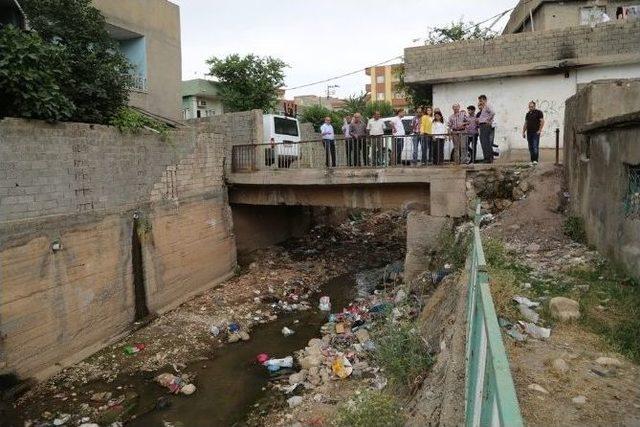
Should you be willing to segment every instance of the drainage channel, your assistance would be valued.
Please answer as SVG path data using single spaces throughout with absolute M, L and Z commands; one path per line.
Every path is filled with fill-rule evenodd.
M 139 404 L 136 411 L 137 415 L 127 426 L 148 427 L 171 425 L 197 426 L 230 426 L 242 422 L 255 403 L 266 394 L 265 388 L 268 382 L 268 374 L 264 367 L 258 365 L 254 362 L 257 354 L 265 353 L 278 358 L 292 355 L 294 351 L 304 348 L 309 340 L 320 335 L 319 329 L 327 320 L 327 313 L 314 308 L 313 310 L 298 312 L 281 316 L 275 321 L 255 327 L 252 332 L 250 341 L 230 344 L 217 350 L 215 357 L 211 360 L 192 363 L 182 371 L 197 374 L 196 383 L 198 388 L 196 393 L 190 396 L 171 396 L 171 406 L 162 410 L 155 409 L 157 399 L 163 396 L 167 396 L 166 391 L 154 383 L 151 375 L 144 377 L 127 377 L 117 380 L 131 387 L 139 396 Z M 322 295 L 330 295 L 333 310 L 340 310 L 348 305 L 356 294 L 354 274 L 347 274 L 330 280 L 322 288 Z M 283 336 L 281 330 L 285 326 L 295 330 L 295 334 L 287 337 Z

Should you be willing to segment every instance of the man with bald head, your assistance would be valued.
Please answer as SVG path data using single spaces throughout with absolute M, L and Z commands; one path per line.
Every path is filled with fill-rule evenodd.
M 448 120 L 448 126 L 449 130 L 452 134 L 452 141 L 454 146 L 454 150 L 452 160 L 457 163 L 468 163 L 468 151 L 466 147 L 466 137 L 462 138 L 461 133 L 465 132 L 467 115 L 465 110 L 461 110 L 460 104 L 456 103 L 452 107 L 453 113 Z M 464 139 L 465 143 L 463 147 L 462 142 Z

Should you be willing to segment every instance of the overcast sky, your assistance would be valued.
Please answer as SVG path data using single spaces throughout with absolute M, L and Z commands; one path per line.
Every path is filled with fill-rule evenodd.
M 213 56 L 221 57 L 234 53 L 278 57 L 290 65 L 286 70 L 286 85 L 291 88 L 357 70 L 403 54 L 403 48 L 421 44 L 413 40 L 426 37 L 428 27 L 444 25 L 460 18 L 479 22 L 514 6 L 518 0 L 459 0 L 455 1 L 431 0 L 325 0 L 320 2 L 300 0 L 171 0 L 181 6 L 183 79 L 201 78 L 208 71 L 205 60 Z M 364 91 L 364 85 L 369 79 L 362 73 L 330 83 L 339 85 L 336 95 L 342 97 Z M 287 97 L 306 94 L 326 95 L 327 83 L 287 91 Z M 501 31 L 506 21 L 506 16 L 494 27 Z

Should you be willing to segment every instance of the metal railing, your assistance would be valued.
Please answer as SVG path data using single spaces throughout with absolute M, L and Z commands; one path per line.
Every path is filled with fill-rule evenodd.
M 478 156 L 478 136 L 462 133 L 449 134 L 415 135 L 396 137 L 390 135 L 355 138 L 337 138 L 332 141 L 314 140 L 291 143 L 236 145 L 232 147 L 232 172 L 250 172 L 273 169 L 323 168 L 396 167 L 411 167 L 473 163 Z
M 480 205 L 479 202 L 475 213 L 473 235 L 469 259 L 469 272 L 467 318 L 466 376 L 465 399 L 465 426 L 522 426 L 523 422 L 494 306 L 490 290 L 486 263 L 480 233 Z

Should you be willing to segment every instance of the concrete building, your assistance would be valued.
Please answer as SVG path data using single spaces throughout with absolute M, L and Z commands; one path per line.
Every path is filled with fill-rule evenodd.
M 636 18 L 640 16 L 640 0 L 615 1 L 599 0 L 564 1 L 559 0 L 520 0 L 513 12 L 511 13 L 510 18 L 502 34 L 509 34 L 523 32 L 540 31 L 563 28 L 581 25 L 593 25 L 610 20 Z
M 210 80 L 202 79 L 195 79 L 182 82 L 182 118 L 186 120 L 190 119 L 206 117 L 222 114 L 224 110 L 223 104 L 220 98 L 218 88 L 218 83 Z
M 458 102 L 465 105 L 476 104 L 479 94 L 486 94 L 496 113 L 496 139 L 506 160 L 528 160 L 527 141 L 521 137 L 528 101 L 535 100 L 545 116 L 545 129 L 541 138 L 541 161 L 548 161 L 555 156 L 555 129 L 564 129 L 564 107 L 566 99 L 575 94 L 581 86 L 600 79 L 640 77 L 640 20 L 621 20 L 590 26 L 579 26 L 505 35 L 489 40 L 472 40 L 440 45 L 405 48 L 406 83 L 416 85 L 425 85 L 432 90 L 434 106 L 441 108 L 445 114 L 451 112 L 451 105 Z
M 321 105 L 331 110 L 339 109 L 342 105 L 343 101 L 340 99 L 332 97 L 326 97 L 314 95 L 301 95 L 299 96 L 294 96 L 294 101 L 300 110 L 315 105 Z
M 176 120 L 181 119 L 181 54 L 180 13 L 178 5 L 166 0 L 93 0 L 94 6 L 102 12 L 107 22 L 107 29 L 113 38 L 117 40 L 121 50 L 133 66 L 135 83 L 130 95 L 130 104 L 152 114 Z
M 370 77 L 370 83 L 365 85 L 365 93 L 369 93 L 371 101 L 385 101 L 389 102 L 396 108 L 406 108 L 409 104 L 402 92 L 398 90 L 399 79 L 398 72 L 402 64 L 389 65 L 374 67 L 370 67 L 365 70 L 366 75 Z
M 583 218 L 588 241 L 603 254 L 625 266 L 631 275 L 640 278 L 640 79 L 633 80 L 603 81 L 589 84 L 566 102 L 565 142 L 566 178 L 570 194 L 570 209 L 572 214 Z

